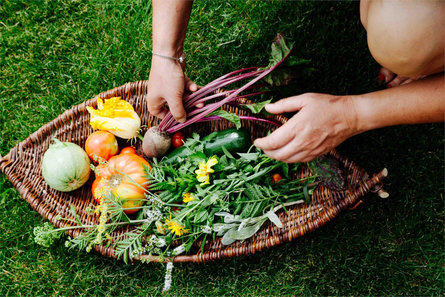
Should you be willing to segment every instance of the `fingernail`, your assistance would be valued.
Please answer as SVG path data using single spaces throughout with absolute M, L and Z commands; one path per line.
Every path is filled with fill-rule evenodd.
M 187 120 L 185 119 L 187 118 L 183 117 L 177 120 L 177 121 L 181 123 L 183 123 Z
M 379 83 L 383 82 L 385 78 L 383 74 L 381 72 L 378 77 L 378 81 Z

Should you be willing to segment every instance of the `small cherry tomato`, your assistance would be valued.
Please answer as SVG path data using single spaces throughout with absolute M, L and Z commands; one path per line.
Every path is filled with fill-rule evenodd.
M 276 173 L 272 175 L 271 178 L 273 183 L 276 183 L 282 179 L 282 176 L 278 173 Z
M 176 132 L 172 137 L 172 144 L 174 148 L 178 148 L 182 146 L 184 146 L 183 145 L 185 141 L 185 137 L 183 133 L 179 132 Z
M 107 131 L 101 131 L 97 131 L 89 135 L 86 141 L 85 146 L 85 150 L 91 160 L 98 162 L 101 158 L 107 160 L 118 153 L 118 143 L 116 137 L 111 133 Z
M 126 147 L 122 149 L 120 153 L 121 154 L 127 154 L 125 153 L 132 154 L 137 154 L 135 148 L 131 147 Z

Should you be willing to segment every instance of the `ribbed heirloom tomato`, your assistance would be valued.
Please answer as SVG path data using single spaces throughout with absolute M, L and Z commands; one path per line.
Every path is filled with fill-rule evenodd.
M 137 155 L 134 149 L 123 149 L 123 153 L 110 158 L 107 163 L 97 166 L 96 174 L 96 178 L 92 186 L 92 191 L 94 199 L 100 204 L 103 198 L 113 194 L 121 201 L 125 213 L 129 214 L 137 212 L 139 207 L 143 205 L 145 201 L 145 190 L 148 186 L 148 181 L 145 177 L 144 167 L 151 170 L 151 167 L 144 158 Z
M 96 161 L 100 161 L 100 158 L 107 160 L 118 153 L 118 143 L 115 136 L 111 132 L 99 130 L 89 135 L 86 141 L 85 146 L 85 150 L 91 160 Z

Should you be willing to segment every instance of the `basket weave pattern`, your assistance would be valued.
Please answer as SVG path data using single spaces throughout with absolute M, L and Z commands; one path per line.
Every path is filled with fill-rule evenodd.
M 70 209 L 72 204 L 76 207 L 79 218 L 85 224 L 98 224 L 98 217 L 87 213 L 86 208 L 95 203 L 91 192 L 93 177 L 81 188 L 72 192 L 64 193 L 51 189 L 45 182 L 41 173 L 41 163 L 44 153 L 49 146 L 53 137 L 63 141 L 73 142 L 83 147 L 87 138 L 93 131 L 89 124 L 89 115 L 85 106 L 96 106 L 97 97 L 104 99 L 119 96 L 130 102 L 141 117 L 143 128 L 159 124 L 159 120 L 149 114 L 144 103 L 148 90 L 146 80 L 124 85 L 102 93 L 93 98 L 66 111 L 15 146 L 7 155 L 0 159 L 0 168 L 31 207 L 57 227 L 64 227 L 73 224 L 68 221 L 56 220 L 57 215 L 73 219 Z M 161 259 L 155 256 L 143 255 L 135 259 L 155 261 L 196 262 L 204 262 L 254 253 L 292 240 L 318 228 L 335 218 L 341 211 L 352 207 L 359 202 L 361 197 L 373 189 L 381 186 L 381 181 L 385 175 L 383 171 L 371 177 L 362 169 L 346 158 L 333 151 L 328 155 L 338 160 L 342 165 L 347 181 L 347 189 L 340 191 L 333 191 L 321 185 L 317 187 L 312 196 L 310 204 L 300 204 L 289 208 L 286 213 L 282 211 L 278 214 L 284 226 L 279 228 L 272 224 L 267 223 L 252 238 L 226 246 L 222 245 L 220 238 L 205 243 L 204 251 L 199 251 L 200 243 L 187 255 L 181 255 L 171 259 Z M 223 120 L 197 124 L 187 129 L 190 131 L 207 133 L 232 127 L 233 123 Z M 273 125 L 242 120 L 242 125 L 249 130 L 253 138 L 262 137 L 270 130 L 276 129 Z M 106 256 L 116 257 L 113 247 L 94 246 L 95 250 Z M 232 105 L 225 105 L 223 109 L 241 115 L 249 115 L 249 112 Z M 131 230 L 132 225 L 113 231 L 112 237 L 115 238 Z M 281 124 L 288 120 L 282 116 L 270 116 L 269 119 Z M 79 236 L 81 229 L 68 230 L 68 235 L 74 237 Z M 304 168 L 297 173 L 298 177 L 304 177 L 311 173 Z M 136 144 L 137 152 L 141 152 L 141 141 Z

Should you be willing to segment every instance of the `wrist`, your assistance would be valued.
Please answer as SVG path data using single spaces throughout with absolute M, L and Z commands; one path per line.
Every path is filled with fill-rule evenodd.
M 181 44 L 181 46 L 165 45 L 157 45 L 153 44 L 152 52 L 167 56 L 176 57 L 180 57 L 183 53 L 183 48 Z
M 186 54 L 184 53 L 183 53 L 179 56 L 171 56 L 160 53 L 153 51 L 152 52 L 152 56 L 161 58 L 166 59 L 171 61 L 175 61 L 185 65 L 186 58 Z
M 374 114 L 375 106 L 373 106 L 371 101 L 366 97 L 366 93 L 362 95 L 357 95 L 351 96 L 351 100 L 354 107 L 354 111 L 356 120 L 355 124 L 357 129 L 358 133 L 360 133 L 378 128 L 380 127 L 377 122 Z

